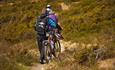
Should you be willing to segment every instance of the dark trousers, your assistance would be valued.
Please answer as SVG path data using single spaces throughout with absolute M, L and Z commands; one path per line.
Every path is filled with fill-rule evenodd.
M 43 41 L 46 40 L 46 36 L 44 35 L 42 35 L 38 34 L 37 37 L 38 48 L 40 53 L 40 59 L 44 59 L 43 51 L 44 51 Z

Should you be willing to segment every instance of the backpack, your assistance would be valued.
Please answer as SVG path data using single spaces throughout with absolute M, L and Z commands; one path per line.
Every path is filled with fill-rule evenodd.
M 52 15 L 51 13 L 48 17 L 48 25 L 52 27 L 53 28 L 57 28 L 58 23 L 57 25 L 58 21 L 57 16 L 56 15 L 52 13 Z
M 45 23 L 41 20 L 43 19 L 37 18 L 37 20 L 35 26 L 35 32 L 36 30 L 38 34 L 45 34 Z
M 52 27 L 53 28 L 57 28 L 57 24 L 53 19 L 49 18 L 48 18 L 48 25 Z

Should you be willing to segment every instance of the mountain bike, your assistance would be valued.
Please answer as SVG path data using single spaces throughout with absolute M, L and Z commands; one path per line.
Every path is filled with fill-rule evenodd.
M 51 60 L 53 56 L 57 58 L 59 54 L 61 51 L 61 45 L 59 39 L 57 38 L 57 34 L 54 30 L 47 33 L 48 40 L 44 40 L 43 43 L 44 51 L 43 49 L 44 54 L 44 58 L 48 64 L 49 60 Z

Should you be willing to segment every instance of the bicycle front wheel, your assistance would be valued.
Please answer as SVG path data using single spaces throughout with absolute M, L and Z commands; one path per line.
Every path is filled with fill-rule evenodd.
M 58 54 L 61 53 L 61 45 L 59 40 L 58 39 L 55 43 L 55 50 L 56 56 L 60 55 Z

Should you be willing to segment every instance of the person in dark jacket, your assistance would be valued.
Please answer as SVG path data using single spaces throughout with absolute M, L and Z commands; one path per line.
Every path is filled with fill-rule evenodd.
M 46 35 L 46 31 L 47 25 L 46 27 L 47 23 L 47 18 L 45 14 L 41 14 L 37 19 L 35 27 L 36 33 L 37 31 L 37 38 L 38 46 L 40 54 L 40 63 L 42 63 L 43 64 L 45 59 L 43 54 L 42 51 L 44 50 L 41 50 L 45 47 L 42 46 L 42 42 L 47 39 Z

